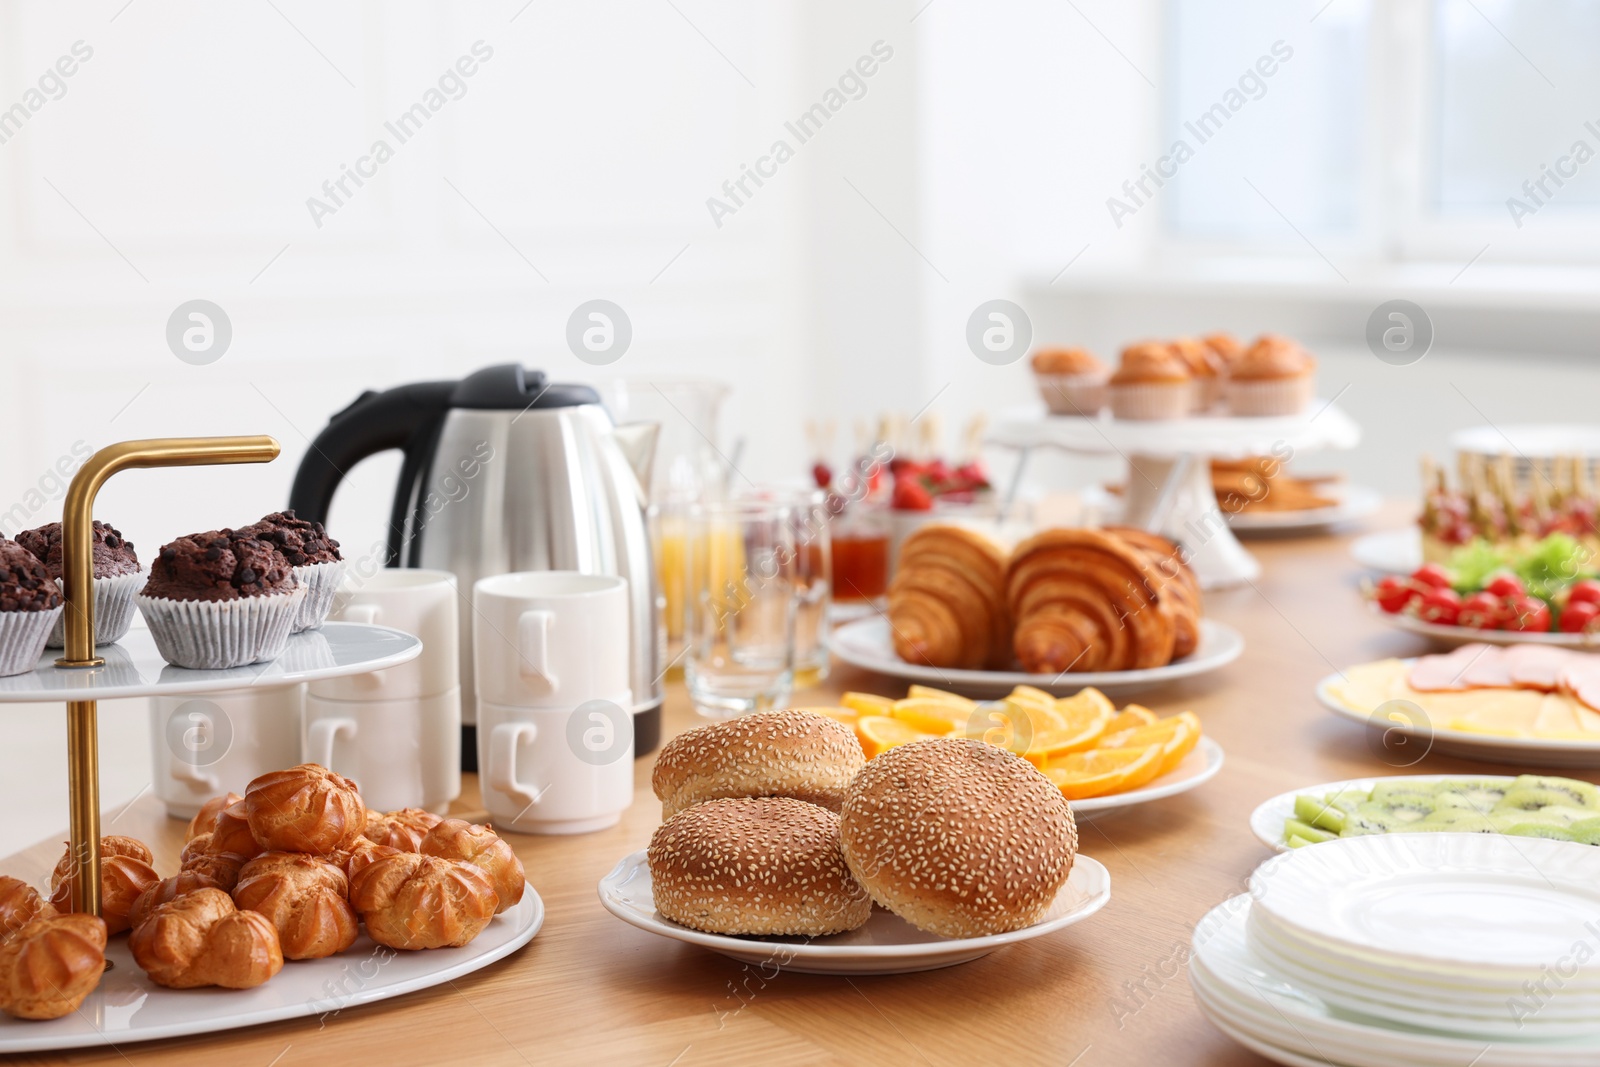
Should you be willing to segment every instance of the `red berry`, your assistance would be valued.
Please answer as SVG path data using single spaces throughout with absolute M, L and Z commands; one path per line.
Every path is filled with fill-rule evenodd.
M 1450 588 L 1453 583 L 1449 572 L 1443 567 L 1436 563 L 1429 563 L 1414 571 L 1411 577 L 1412 581 L 1421 585 L 1439 588 Z
M 1504 629 L 1525 632 L 1546 632 L 1550 631 L 1551 615 L 1549 606 L 1543 601 L 1535 597 L 1525 596 L 1506 601 L 1508 609 Z
M 1568 633 L 1584 633 L 1592 629 L 1597 617 L 1600 617 L 1600 605 L 1585 601 L 1570 603 L 1560 613 L 1558 624 L 1560 631 Z
M 1418 615 L 1423 621 L 1446 626 L 1456 626 L 1462 607 L 1462 598 L 1451 589 L 1443 589 L 1435 588 L 1426 593 L 1421 599 Z
M 903 477 L 896 477 L 891 503 L 895 510 L 929 511 L 933 509 L 933 499 L 931 493 L 917 478 Z
M 1375 588 L 1374 596 L 1381 610 L 1392 614 L 1402 612 L 1417 594 L 1407 579 L 1390 575 L 1380 580 Z
M 1487 592 L 1479 592 L 1471 595 L 1464 600 L 1458 613 L 1458 625 L 1485 630 L 1495 630 L 1501 628 L 1503 608 L 1502 600 Z
M 1483 587 L 1485 591 L 1503 599 L 1512 599 L 1526 596 L 1526 589 L 1523 583 L 1514 575 L 1507 573 L 1501 573 L 1496 575 Z
M 1569 605 L 1575 603 L 1593 603 L 1600 606 L 1600 582 L 1593 579 L 1584 579 L 1574 583 L 1568 590 L 1567 601 Z
M 833 475 L 829 466 L 825 463 L 819 461 L 813 465 L 812 474 L 816 486 L 820 489 L 828 489 L 832 483 Z

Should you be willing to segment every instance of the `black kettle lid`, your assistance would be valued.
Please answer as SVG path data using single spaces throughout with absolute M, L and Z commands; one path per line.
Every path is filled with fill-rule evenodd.
M 486 367 L 458 381 L 450 396 L 449 407 L 484 410 L 506 410 L 549 409 L 600 403 L 599 395 L 591 386 L 573 383 L 552 383 L 543 371 L 530 369 L 514 363 Z

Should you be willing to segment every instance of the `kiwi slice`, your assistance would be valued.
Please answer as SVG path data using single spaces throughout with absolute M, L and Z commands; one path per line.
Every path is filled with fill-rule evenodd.
M 1322 842 L 1332 840 L 1338 835 L 1305 823 L 1298 819 L 1292 818 L 1286 820 L 1285 829 L 1285 837 L 1299 837 L 1310 842 Z
M 1408 830 L 1420 832 L 1474 832 L 1479 833 L 1496 832 L 1497 828 L 1489 816 L 1481 812 L 1468 808 L 1445 806 L 1409 826 Z
M 1542 823 L 1521 823 L 1510 827 L 1503 832 L 1513 836 L 1540 838 L 1565 841 L 1575 841 L 1572 831 L 1566 827 Z
M 1340 837 L 1387 833 L 1404 829 L 1414 820 L 1404 818 L 1386 806 L 1369 802 L 1362 804 L 1354 811 L 1347 814 L 1344 827 L 1340 833 Z
M 1394 793 L 1380 800 L 1374 793 L 1373 798 L 1359 807 L 1357 811 L 1381 811 L 1389 813 L 1400 822 L 1401 826 L 1418 821 L 1435 812 L 1438 807 L 1437 798 L 1426 794 Z
M 1600 814 L 1600 788 L 1589 783 L 1565 778 L 1528 775 L 1523 775 L 1514 780 L 1507 789 L 1504 797 L 1497 806 L 1498 811 L 1512 809 L 1530 811 L 1554 805 L 1573 807 Z
M 1574 840 L 1580 843 L 1594 845 L 1600 844 L 1600 817 L 1591 817 L 1586 819 L 1575 821 L 1566 828 Z
M 1286 839 L 1287 848 L 1294 849 L 1317 843 L 1317 842 L 1295 835 L 1297 836 L 1291 836 Z
M 1296 797 L 1294 807 L 1294 819 L 1308 826 L 1336 835 L 1343 829 L 1347 813 L 1340 808 L 1311 796 L 1303 795 Z
M 1355 811 L 1360 805 L 1369 799 L 1370 791 L 1356 788 L 1350 788 L 1343 790 L 1327 793 L 1323 798 L 1325 803 L 1347 813 Z
M 1462 779 L 1441 781 L 1435 785 L 1435 795 L 1441 806 L 1465 807 L 1484 812 L 1490 811 L 1503 800 L 1509 787 L 1508 783 L 1500 782 Z
M 1436 793 L 1433 785 L 1402 781 L 1380 781 L 1373 788 L 1368 799 L 1372 802 L 1391 803 L 1419 800 L 1431 805 L 1436 801 Z

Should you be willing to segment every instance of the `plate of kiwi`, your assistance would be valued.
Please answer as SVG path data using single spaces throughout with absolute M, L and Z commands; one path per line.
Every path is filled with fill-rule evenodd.
M 1281 851 L 1343 837 L 1376 834 L 1420 832 L 1484 832 L 1600 845 L 1600 786 L 1568 778 L 1541 775 L 1501 776 L 1416 775 L 1367 778 L 1319 785 L 1284 793 L 1259 805 L 1251 815 L 1251 830 L 1264 844 Z

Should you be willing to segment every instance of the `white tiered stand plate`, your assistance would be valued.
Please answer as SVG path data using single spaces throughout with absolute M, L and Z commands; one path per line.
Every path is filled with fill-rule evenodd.
M 113 966 L 76 1014 L 51 1022 L 25 1021 L 0 1016 L 0 1055 L 101 1046 L 210 1033 L 291 1018 L 321 1015 L 443 984 L 504 958 L 533 939 L 544 919 L 543 903 L 530 885 L 518 905 L 497 916 L 480 936 L 463 948 L 397 953 L 376 946 L 364 935 L 345 953 L 322 960 L 290 962 L 267 984 L 247 992 L 218 989 L 170 990 L 155 986 L 132 961 L 125 936 L 112 939 L 106 954 Z M 107 664 L 94 669 L 60 669 L 53 665 L 61 650 L 48 649 L 34 672 L 0 679 L 0 703 L 90 700 L 227 691 L 253 687 L 272 688 L 384 669 L 417 658 L 423 643 L 413 635 L 384 627 L 330 621 L 320 629 L 292 636 L 283 654 L 272 662 L 225 670 L 189 670 L 170 666 L 161 657 L 148 630 L 136 628 L 115 644 L 96 648 Z
M 1203 588 L 1221 588 L 1253 581 L 1260 573 L 1260 564 L 1239 544 L 1217 506 L 1208 462 L 1211 458 L 1240 459 L 1257 455 L 1277 455 L 1285 459 L 1304 451 L 1354 448 L 1360 441 L 1360 427 L 1331 401 L 1317 399 L 1302 416 L 1250 418 L 1210 416 L 1164 421 L 1143 421 L 1047 415 L 1039 405 L 1005 413 L 987 435 L 986 443 L 1021 450 L 1017 479 L 1033 448 L 1050 447 L 1091 455 L 1122 455 L 1130 466 L 1125 517 L 1127 524 L 1151 528 L 1186 546 L 1190 564 Z

